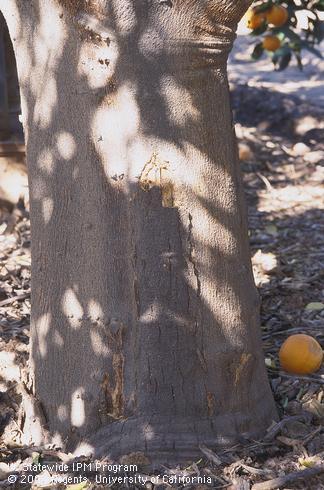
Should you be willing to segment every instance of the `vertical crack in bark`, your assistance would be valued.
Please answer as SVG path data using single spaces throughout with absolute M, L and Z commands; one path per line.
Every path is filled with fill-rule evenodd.
M 106 414 L 113 419 L 118 419 L 124 416 L 124 396 L 123 392 L 124 378 L 124 357 L 122 351 L 124 325 L 120 324 L 119 327 L 115 333 L 110 328 L 108 334 L 112 350 L 114 350 L 112 358 L 112 372 L 113 376 L 106 372 L 103 377 L 102 388 L 106 403 Z
M 200 349 L 198 347 L 196 350 L 199 361 L 203 370 L 203 371 L 207 373 L 208 370 L 206 361 Z
M 149 356 L 147 359 L 148 371 L 149 381 L 150 385 L 152 381 L 152 375 L 151 370 Z
M 205 359 L 202 353 L 204 352 L 204 323 L 201 318 L 202 312 L 200 311 L 201 289 L 201 282 L 198 268 L 196 262 L 194 258 L 194 253 L 193 232 L 192 234 L 193 226 L 193 220 L 192 215 L 188 213 L 189 220 L 188 233 L 188 237 L 187 239 L 189 247 L 188 259 L 192 266 L 193 272 L 196 279 L 196 293 L 198 301 L 195 308 L 196 310 L 194 314 L 195 316 L 195 334 L 197 337 L 199 321 L 198 321 L 199 309 L 200 313 L 201 332 L 200 341 L 200 350 L 198 346 L 196 351 L 199 362 L 202 369 L 205 373 L 208 371 L 207 364 Z M 190 291 L 188 291 L 188 312 L 190 312 Z
M 212 417 L 214 415 L 215 409 L 215 397 L 213 393 L 212 392 L 208 392 L 206 388 L 207 407 L 207 410 L 208 416 Z
M 196 278 L 197 285 L 196 288 L 197 296 L 200 297 L 201 291 L 201 283 L 197 266 L 193 256 L 194 249 L 194 245 L 192 239 L 193 221 L 192 216 L 189 212 L 188 214 L 189 218 L 188 236 L 189 252 L 189 256 L 188 254 L 189 261 L 192 265 L 194 274 Z
M 177 369 L 179 373 L 181 380 L 181 388 L 184 395 L 185 392 L 185 387 L 184 389 L 185 382 L 185 378 L 180 366 L 178 362 L 177 367 Z
M 133 282 L 134 293 L 134 297 L 136 306 L 137 319 L 141 318 L 140 317 L 140 309 L 141 311 L 140 304 L 140 297 L 139 293 L 138 282 L 136 278 L 135 278 Z
M 175 207 L 174 200 L 174 186 L 170 177 L 169 166 L 169 162 L 165 161 L 160 161 L 156 152 L 153 153 L 149 161 L 145 165 L 139 177 L 139 186 L 143 191 L 147 192 L 155 187 L 159 188 L 161 192 L 161 201 L 162 207 L 171 208 Z
M 174 405 L 176 405 L 175 396 L 175 391 L 173 385 L 171 385 L 171 390 L 172 398 Z
M 235 371 L 234 380 L 234 385 L 236 386 L 240 380 L 240 379 L 245 368 L 252 358 L 252 354 L 250 353 L 243 353 L 240 358 L 239 363 L 236 367 Z
M 139 344 L 139 320 L 141 313 L 141 307 L 140 294 L 137 276 L 137 264 L 138 260 L 137 249 L 137 244 L 136 240 L 134 208 L 135 203 L 132 199 L 129 203 L 128 213 L 130 222 L 130 246 L 133 251 L 131 260 L 131 264 L 133 271 L 133 292 L 134 296 L 133 301 L 133 323 L 132 327 L 135 331 L 133 337 L 133 345 L 132 345 L 134 360 L 134 368 L 133 372 L 134 380 L 134 390 L 131 396 L 134 400 L 133 404 L 130 402 L 134 409 L 137 408 L 138 396 L 137 398 L 139 384 L 138 375 L 138 369 L 140 353 Z
M 134 230 L 132 230 L 132 233 L 133 237 L 132 237 L 134 245 L 133 256 L 133 270 L 134 276 L 133 283 L 134 297 L 136 308 L 137 320 L 138 318 L 139 320 L 141 312 L 140 314 L 141 309 L 140 300 L 139 290 L 137 276 L 137 252 L 136 243 L 134 237 Z
M 169 238 L 168 241 L 168 249 L 167 264 L 169 275 L 169 289 L 171 297 L 172 299 L 172 263 L 171 256 L 172 258 L 171 251 L 171 244 Z

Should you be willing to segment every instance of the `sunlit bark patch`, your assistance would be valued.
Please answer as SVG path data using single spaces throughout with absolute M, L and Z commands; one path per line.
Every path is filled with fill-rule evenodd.
M 69 288 L 64 294 L 62 300 L 62 309 L 72 328 L 81 328 L 81 320 L 83 316 L 84 311 L 73 289 Z

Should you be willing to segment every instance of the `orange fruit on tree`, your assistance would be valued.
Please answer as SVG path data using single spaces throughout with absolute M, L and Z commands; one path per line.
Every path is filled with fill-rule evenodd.
M 280 5 L 273 5 L 270 9 L 266 14 L 266 19 L 268 23 L 274 25 L 275 27 L 279 27 L 285 24 L 287 21 L 289 17 L 288 10 L 284 7 Z
M 288 337 L 282 345 L 279 352 L 279 358 L 282 369 L 293 374 L 309 374 L 315 372 L 320 368 L 323 358 L 323 351 L 319 343 L 311 336 L 304 334 L 296 334 Z
M 258 28 L 265 22 L 266 18 L 266 17 L 265 13 L 256 13 L 252 8 L 247 14 L 247 26 L 248 28 L 253 30 Z
M 281 45 L 281 43 L 278 37 L 277 36 L 269 35 L 270 36 L 265 36 L 263 41 L 262 44 L 263 48 L 269 51 L 276 51 Z

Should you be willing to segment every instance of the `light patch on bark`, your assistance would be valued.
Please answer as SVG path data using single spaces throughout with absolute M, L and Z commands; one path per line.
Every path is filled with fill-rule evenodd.
M 145 437 L 145 440 L 148 441 L 153 440 L 155 435 L 155 431 L 154 430 L 150 424 L 146 424 L 146 425 L 142 427 L 142 432 Z
M 80 427 L 84 424 L 85 420 L 85 410 L 83 396 L 83 389 L 81 386 L 80 388 L 74 391 L 71 397 L 71 422 L 72 426 L 76 427 Z
M 38 2 L 39 14 L 39 20 L 37 30 L 37 36 L 35 36 L 35 42 L 34 47 L 37 51 L 38 60 L 45 64 L 45 63 L 49 63 L 49 67 L 52 68 L 61 57 L 67 34 L 66 31 L 65 25 L 57 14 L 57 8 L 54 1 Z
M 138 134 L 140 122 L 140 116 L 138 106 L 134 92 L 129 84 L 126 83 L 113 92 L 112 99 L 109 103 L 110 96 L 108 92 L 106 97 L 103 101 L 101 106 L 96 112 L 91 127 L 92 137 L 93 143 L 100 157 L 101 163 L 108 177 L 124 174 L 128 175 L 132 160 L 136 160 L 139 155 L 134 153 L 130 146 Z
M 57 410 L 57 413 L 59 420 L 64 421 L 68 419 L 68 413 L 67 409 L 65 405 L 60 405 Z
M 65 347 L 64 346 L 64 340 L 61 334 L 56 330 L 55 332 L 54 330 L 53 338 L 55 345 L 56 345 L 61 348 Z
M 38 168 L 44 171 L 49 175 L 53 173 L 55 164 L 54 165 L 54 160 L 52 152 L 48 149 L 46 148 L 41 151 L 37 160 L 37 162 Z
M 69 287 L 64 294 L 62 300 L 62 310 L 66 316 L 72 328 L 76 329 L 81 327 L 81 321 L 84 311 L 74 291 Z
M 81 46 L 78 67 L 78 74 L 82 77 L 87 79 L 87 82 L 90 89 L 97 89 L 102 87 L 106 87 L 113 73 L 116 60 L 118 56 L 117 48 L 113 45 L 107 46 L 107 43 L 99 43 L 99 45 L 91 40 L 85 40 Z
M 17 41 L 18 45 L 18 48 L 21 56 L 24 60 L 24 62 L 20 68 L 20 75 L 22 79 L 27 79 L 30 75 L 32 69 L 32 65 L 31 52 L 30 46 L 26 46 L 26 45 Z
M 54 203 L 52 198 L 48 197 L 44 197 L 42 201 L 42 213 L 45 224 L 48 224 L 52 216 L 53 211 L 54 207 Z
M 47 313 L 43 315 L 36 321 L 35 326 L 35 332 L 39 333 L 38 334 L 37 337 L 37 341 L 38 347 L 40 354 L 43 358 L 45 358 L 47 354 L 47 335 L 49 331 L 51 322 L 51 313 Z
M 30 194 L 33 195 L 34 199 L 36 200 L 40 200 L 46 197 L 47 191 L 48 193 L 47 185 L 44 179 L 40 177 L 35 177 L 34 179 L 30 181 Z
M 90 318 L 97 320 L 104 317 L 104 314 L 101 305 L 96 300 L 92 299 L 88 302 L 88 314 Z
M 61 158 L 65 160 L 70 160 L 74 155 L 76 151 L 77 147 L 73 135 L 65 131 L 63 131 L 58 134 L 56 138 L 56 143 L 57 149 Z
M 34 68 L 35 63 L 32 59 L 28 62 L 30 55 L 27 56 L 27 65 L 29 65 L 29 69 L 23 66 L 19 68 L 19 73 L 20 83 L 22 87 L 22 97 L 24 97 L 24 85 L 31 90 L 35 98 L 34 115 L 33 113 L 34 120 L 42 129 L 46 129 L 51 124 L 53 112 L 57 105 L 57 88 L 55 79 L 52 75 L 56 70 L 58 64 L 61 58 L 67 35 L 66 27 L 57 14 L 57 8 L 54 2 L 39 2 L 39 20 L 36 28 L 34 32 L 30 33 L 30 42 L 29 49 L 35 59 L 37 59 L 37 69 Z M 19 37 L 17 49 L 20 50 Z
M 111 353 L 108 347 L 105 342 L 104 342 L 102 337 L 99 332 L 94 330 L 94 326 L 90 331 L 90 335 L 91 343 L 94 353 L 98 355 L 99 356 L 106 356 L 110 354 L 112 354 Z
M 148 307 L 141 315 L 138 320 L 143 324 L 149 324 L 158 321 L 159 316 L 161 313 L 161 309 L 157 303 L 153 303 L 148 306 Z
M 35 103 L 33 116 L 35 121 L 40 127 L 41 129 L 45 129 L 49 127 L 52 121 L 52 116 L 57 104 L 57 88 L 56 81 L 52 78 L 48 80 L 46 78 L 46 73 L 45 76 L 46 82 L 43 82 L 40 87 L 40 81 L 35 76 L 34 83 L 32 78 L 31 80 L 31 86 L 34 86 L 33 91 L 35 95 L 36 102 Z

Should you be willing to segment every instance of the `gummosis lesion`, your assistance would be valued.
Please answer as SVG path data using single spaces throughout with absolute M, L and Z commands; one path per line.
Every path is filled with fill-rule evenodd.
M 156 152 L 153 153 L 149 161 L 145 165 L 139 177 L 139 184 L 141 189 L 146 192 L 155 187 L 159 188 L 161 192 L 162 207 L 168 207 L 170 208 L 175 207 L 174 202 L 174 187 L 170 177 L 169 162 L 160 160 Z
M 107 416 L 114 420 L 122 418 L 124 414 L 124 396 L 123 392 L 124 388 L 124 358 L 122 350 L 123 342 L 123 334 L 125 327 L 121 322 L 115 332 L 112 328 L 108 328 L 108 337 L 110 341 L 110 345 L 113 352 L 112 355 L 112 372 L 108 372 L 104 373 L 101 385 L 101 388 L 104 400 L 103 406 L 100 410 L 104 410 L 103 416 Z

